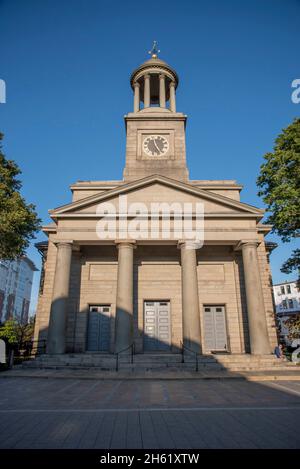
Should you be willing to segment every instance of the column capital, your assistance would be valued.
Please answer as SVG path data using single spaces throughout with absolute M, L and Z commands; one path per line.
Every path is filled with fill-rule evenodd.
M 187 249 L 195 249 L 199 248 L 199 244 L 197 241 L 193 240 L 185 239 L 187 240 L 182 239 L 184 240 L 178 240 L 177 244 L 177 248 L 180 249 L 184 248 Z
M 150 74 L 148 73 L 147 72 L 144 76 L 144 79 L 146 79 L 150 78 Z
M 137 81 L 135 81 L 133 85 L 135 87 L 141 88 L 139 87 L 141 86 L 140 83 Z
M 159 73 L 159 78 L 164 79 L 165 79 L 166 75 L 163 73 Z
M 73 240 L 54 240 L 53 243 L 57 248 L 60 247 L 71 247 L 72 249 L 73 245 Z
M 116 247 L 118 248 L 118 249 L 126 247 L 131 247 L 129 248 L 135 249 L 137 247 L 136 244 L 136 240 L 126 239 L 124 240 L 115 240 Z
M 170 81 L 169 86 L 171 87 L 175 87 L 176 85 L 177 84 L 173 81 Z
M 249 246 L 258 247 L 258 246 L 261 242 L 261 241 L 253 239 L 254 240 L 240 240 L 236 245 L 234 248 L 234 251 L 239 251 L 243 249 L 244 247 Z

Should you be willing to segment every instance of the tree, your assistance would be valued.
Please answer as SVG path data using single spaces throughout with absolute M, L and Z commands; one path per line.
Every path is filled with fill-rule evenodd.
M 0 133 L 0 259 L 4 259 L 11 260 L 17 257 L 24 255 L 25 251 L 28 246 L 31 239 L 35 238 L 34 234 L 38 231 L 40 222 L 35 211 L 35 206 L 31 204 L 27 204 L 19 192 L 23 184 L 16 178 L 21 172 L 17 164 L 11 160 L 7 160 L 2 152 L 2 147 L 1 142 L 4 135 Z
M 6 339 L 7 342 L 12 345 L 16 345 L 18 342 L 18 336 L 17 329 L 18 323 L 14 320 L 7 320 L 0 328 L 0 338 L 2 339 Z
M 264 157 L 265 162 L 261 165 L 260 174 L 257 180 L 257 184 L 260 189 L 258 195 L 262 197 L 264 202 L 267 206 L 267 210 L 270 214 L 265 222 L 273 225 L 272 232 L 278 234 L 284 243 L 300 236 L 300 119 L 298 118 L 284 130 L 276 139 L 273 152 L 267 153 Z M 282 265 L 281 272 L 289 273 L 300 268 L 300 250 L 296 248 L 288 260 Z
M 0 328 L 0 338 L 6 339 L 8 343 L 12 345 L 16 345 L 19 350 L 24 343 L 32 340 L 34 331 L 35 318 L 31 317 L 29 322 L 25 324 L 20 323 L 14 319 L 7 320 Z
M 285 321 L 284 320 L 284 325 L 288 330 L 288 338 L 291 342 L 292 340 L 300 338 L 300 316 L 298 314 L 298 316 L 290 318 Z
M 293 256 L 286 261 L 285 261 L 281 269 L 282 273 L 283 272 L 288 274 L 293 272 L 292 271 L 298 268 L 299 268 L 300 262 L 300 249 L 297 249 L 293 251 L 292 255 Z
M 25 324 L 19 324 L 19 338 L 20 342 L 28 342 L 33 340 L 34 331 L 35 323 L 35 315 L 34 317 L 30 317 L 29 322 Z

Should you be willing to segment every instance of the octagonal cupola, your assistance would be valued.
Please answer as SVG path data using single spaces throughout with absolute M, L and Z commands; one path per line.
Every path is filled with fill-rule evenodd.
M 176 71 L 165 62 L 158 57 L 159 51 L 155 40 L 152 48 L 149 52 L 151 58 L 143 63 L 136 69 L 133 72 L 130 79 L 131 86 L 134 92 L 134 112 L 136 113 L 152 107 L 156 107 L 173 112 L 176 112 L 176 90 L 179 80 Z

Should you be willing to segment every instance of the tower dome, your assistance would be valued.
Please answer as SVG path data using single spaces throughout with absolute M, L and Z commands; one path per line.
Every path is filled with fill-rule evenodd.
M 130 83 L 134 93 L 134 112 L 138 112 L 141 110 L 140 105 L 141 101 L 143 104 L 143 109 L 153 106 L 166 109 L 172 112 L 176 112 L 175 95 L 175 91 L 178 85 L 179 79 L 176 71 L 165 62 L 158 57 L 159 50 L 158 50 L 156 41 L 154 41 L 152 49 L 149 53 L 151 54 L 151 58 L 143 63 L 132 72 L 130 79 Z M 169 108 L 167 108 L 167 103 L 169 100 Z

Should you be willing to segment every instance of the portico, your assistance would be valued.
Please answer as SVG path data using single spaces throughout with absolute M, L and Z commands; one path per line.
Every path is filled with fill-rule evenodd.
M 254 354 L 270 354 L 272 336 L 268 334 L 267 316 L 264 303 L 259 264 L 253 276 L 253 262 L 259 262 L 261 248 L 259 241 L 245 240 L 223 244 L 219 241 L 209 242 L 199 250 L 187 249 L 186 243 L 181 241 L 166 243 L 125 240 L 106 243 L 78 239 L 67 242 L 54 242 L 52 248 L 56 253 L 48 337 L 49 353 L 84 352 L 89 350 L 88 331 L 91 306 L 109 306 L 109 346 L 107 350 L 112 353 L 125 349 L 135 342 L 136 353 L 147 353 L 147 338 L 145 309 L 151 302 L 168 303 L 170 313 L 167 325 L 170 329 L 170 340 L 167 349 L 163 345 L 162 350 L 177 352 L 181 349 L 181 341 L 189 349 L 202 353 L 211 353 L 206 347 L 205 337 L 207 326 L 205 322 L 205 308 L 215 305 L 223 307 L 226 321 L 226 352 L 231 353 L 250 352 Z M 80 269 L 80 292 L 71 280 Z M 247 306 L 247 314 L 243 311 Z

